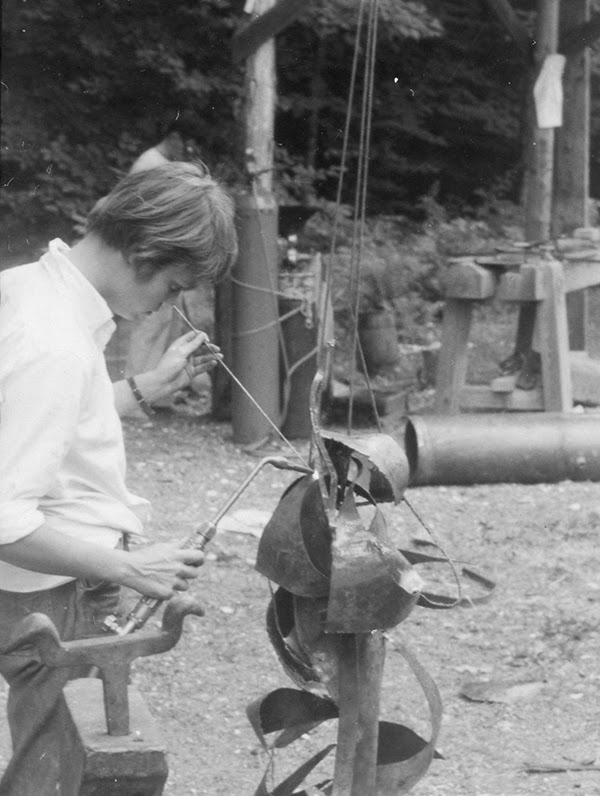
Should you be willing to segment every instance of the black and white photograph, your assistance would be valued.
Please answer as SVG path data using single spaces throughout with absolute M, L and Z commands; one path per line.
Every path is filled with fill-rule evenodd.
M 0 243 L 0 796 L 600 796 L 600 0 L 2 0 Z

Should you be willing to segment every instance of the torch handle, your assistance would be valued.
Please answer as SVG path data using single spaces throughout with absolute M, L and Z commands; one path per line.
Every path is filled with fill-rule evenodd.
M 297 464 L 290 462 L 283 457 L 274 456 L 264 458 L 257 464 L 235 492 L 220 509 L 212 520 L 204 521 L 180 546 L 184 548 L 194 548 L 203 551 L 208 543 L 214 536 L 217 530 L 217 524 L 246 489 L 263 467 L 268 463 L 278 469 L 292 470 L 306 474 L 310 474 L 314 471 L 305 464 Z M 103 624 L 103 629 L 118 635 L 127 635 L 142 627 L 146 622 L 156 611 L 163 601 L 155 598 L 142 597 L 129 615 L 124 625 L 120 626 L 115 615 L 107 616 Z
M 160 599 L 146 596 L 141 598 L 129 614 L 125 623 L 123 626 L 113 625 L 109 628 L 118 635 L 127 635 L 143 627 L 164 601 Z M 206 521 L 201 524 L 199 528 L 185 540 L 181 547 L 189 549 L 191 548 L 203 551 L 208 543 L 214 536 L 216 532 L 216 523 L 213 521 Z

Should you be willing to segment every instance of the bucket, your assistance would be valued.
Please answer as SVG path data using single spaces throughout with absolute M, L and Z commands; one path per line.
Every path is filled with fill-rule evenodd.
M 385 309 L 379 311 L 366 313 L 359 316 L 358 327 L 358 335 L 362 350 L 368 375 L 373 375 L 398 363 L 400 356 L 397 333 L 393 310 Z M 358 351 L 358 365 L 362 370 L 362 360 Z

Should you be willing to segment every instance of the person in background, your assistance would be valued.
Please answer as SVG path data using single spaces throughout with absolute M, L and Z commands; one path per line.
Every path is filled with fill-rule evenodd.
M 184 321 L 170 306 L 165 305 L 147 317 L 141 318 L 130 325 L 125 366 L 125 374 L 134 374 L 157 369 L 163 357 L 171 345 L 187 331 Z M 159 143 L 144 151 L 133 163 L 129 173 L 136 173 L 168 162 L 193 160 L 200 155 L 198 143 L 202 133 L 201 121 L 194 112 L 186 109 L 178 113 L 167 127 L 164 136 Z M 186 396 L 206 386 L 207 374 L 203 373 L 180 385 L 180 389 L 161 395 L 149 395 L 149 403 L 153 409 L 168 408 L 178 401 L 184 401 Z M 206 300 L 206 290 L 201 285 L 197 290 L 184 291 L 177 297 L 176 306 L 187 317 L 198 323 L 196 307 Z M 140 414 L 132 410 L 129 414 Z
M 39 261 L 0 272 L 0 672 L 9 684 L 7 711 L 14 753 L 0 782 L 0 794 L 16 796 L 49 796 L 61 791 L 61 757 L 72 743 L 62 690 L 70 671 L 45 667 L 25 645 L 17 655 L 1 653 L 18 645 L 23 619 L 35 611 L 49 615 L 63 641 L 98 635 L 105 615 L 116 612 L 120 586 L 150 597 L 167 600 L 197 576 L 203 553 L 171 543 L 146 544 L 143 530 L 149 502 L 132 494 L 126 487 L 124 441 L 117 409 L 136 404 L 143 406 L 170 383 L 198 373 L 220 354 L 203 333 L 189 333 L 172 348 L 158 375 L 146 374 L 112 386 L 102 352 L 115 327 L 113 315 L 135 320 L 174 300 L 179 292 L 226 273 L 237 254 L 233 205 L 227 193 L 198 164 L 169 163 L 127 176 L 91 210 L 84 237 L 71 248 L 59 239 L 52 240 Z M 138 542 L 128 549 L 128 539 Z
M 136 173 L 140 171 L 144 171 L 169 162 L 180 161 L 185 162 L 199 159 L 200 154 L 197 142 L 201 135 L 202 128 L 200 120 L 194 112 L 187 110 L 176 113 L 174 120 L 169 122 L 160 141 L 142 153 L 133 163 L 130 168 L 129 173 Z

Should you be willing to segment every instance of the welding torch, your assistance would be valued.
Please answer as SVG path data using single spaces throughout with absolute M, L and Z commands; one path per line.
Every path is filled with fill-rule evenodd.
M 234 493 L 223 505 L 212 519 L 204 521 L 193 533 L 184 540 L 180 547 L 197 549 L 203 551 L 208 543 L 216 534 L 218 523 L 242 494 L 264 466 L 269 464 L 278 469 L 292 470 L 306 474 L 312 474 L 313 470 L 303 464 L 296 464 L 281 456 L 264 457 L 253 469 Z M 120 636 L 127 635 L 141 628 L 152 616 L 164 601 L 160 599 L 146 596 L 141 598 L 133 609 L 128 615 L 124 624 L 120 625 L 118 619 L 115 615 L 107 616 L 103 623 L 103 629 Z

